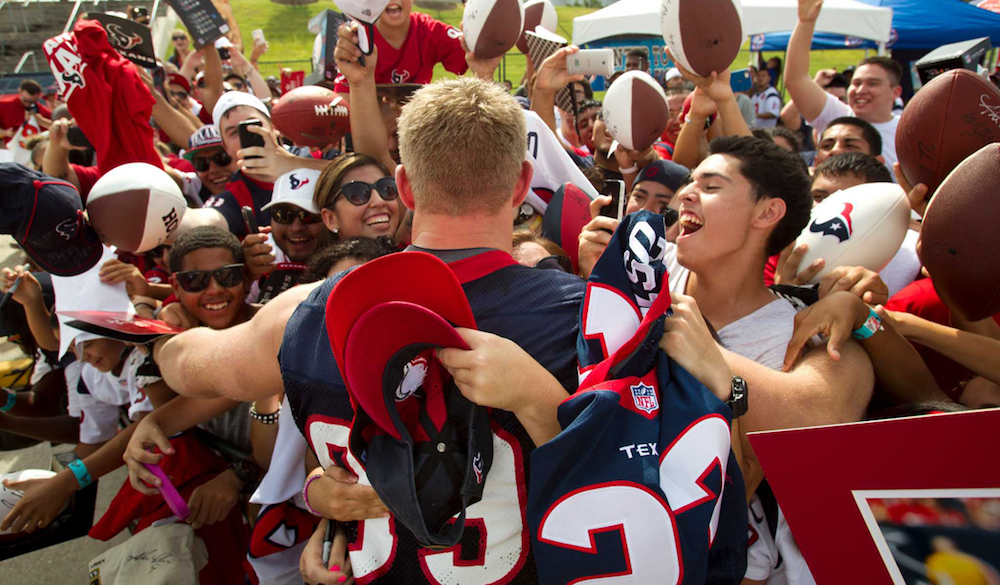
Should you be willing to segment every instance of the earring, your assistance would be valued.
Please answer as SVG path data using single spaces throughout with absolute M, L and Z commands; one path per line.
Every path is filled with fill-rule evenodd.
M 333 234 L 338 234 L 339 232 L 339 228 L 334 228 L 331 230 Z

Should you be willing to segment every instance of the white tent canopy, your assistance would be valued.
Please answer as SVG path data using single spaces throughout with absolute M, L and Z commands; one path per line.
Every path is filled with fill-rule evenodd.
M 573 18 L 573 44 L 582 45 L 603 39 L 624 35 L 662 36 L 660 25 L 660 2 L 656 0 L 621 0 L 592 14 Z M 817 32 L 822 32 L 852 36 L 884 43 L 889 41 L 892 24 L 892 9 L 869 5 L 851 0 L 825 0 L 816 28 Z M 744 32 L 747 37 L 759 34 L 791 31 L 798 21 L 797 0 L 742 0 Z

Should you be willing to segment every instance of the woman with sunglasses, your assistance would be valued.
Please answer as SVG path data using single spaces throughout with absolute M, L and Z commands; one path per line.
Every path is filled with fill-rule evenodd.
M 358 237 L 377 238 L 381 236 L 394 237 L 404 211 L 394 180 L 385 166 L 373 158 L 363 154 L 353 153 L 338 158 L 323 171 L 318 180 L 314 194 L 314 201 L 321 212 L 323 222 L 329 230 L 343 239 Z

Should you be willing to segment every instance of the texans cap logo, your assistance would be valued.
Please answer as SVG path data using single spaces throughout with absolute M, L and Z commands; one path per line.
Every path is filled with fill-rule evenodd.
M 304 180 L 299 180 L 293 173 L 289 179 L 292 190 L 296 190 L 310 182 L 308 178 Z
M 846 241 L 851 237 L 852 231 L 852 224 L 851 213 L 853 209 L 853 205 L 849 203 L 844 203 L 844 209 L 840 214 L 826 221 L 822 222 L 815 220 L 810 224 L 809 229 L 812 232 L 837 237 L 840 242 Z

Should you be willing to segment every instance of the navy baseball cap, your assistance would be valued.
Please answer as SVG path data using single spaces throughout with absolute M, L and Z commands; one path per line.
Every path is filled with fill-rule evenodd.
M 4 193 L 0 207 L 0 233 L 13 235 L 37 267 L 57 276 L 73 276 L 85 272 L 96 265 L 104 251 L 96 232 L 84 219 L 82 201 L 76 187 L 69 183 L 13 163 L 0 163 L 0 189 Z
M 469 348 L 454 327 L 476 328 L 475 321 L 460 283 L 447 265 L 433 255 L 417 252 L 403 252 L 376 259 L 347 274 L 329 296 L 326 313 L 328 334 L 355 413 L 347 446 L 364 467 L 368 480 L 396 519 L 409 529 L 422 545 L 434 548 L 455 546 L 463 534 L 466 508 L 481 499 L 493 454 L 489 410 L 466 399 L 434 354 L 435 348 Z
M 690 173 L 688 168 L 674 162 L 665 160 L 658 160 L 646 166 L 640 171 L 639 175 L 634 182 L 636 184 L 647 181 L 653 181 L 662 184 L 675 193 L 685 184 Z

